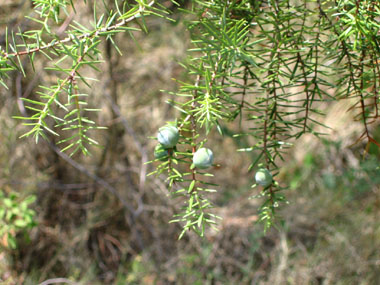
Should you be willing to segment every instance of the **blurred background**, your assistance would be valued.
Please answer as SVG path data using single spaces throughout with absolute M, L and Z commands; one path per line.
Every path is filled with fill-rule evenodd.
M 254 173 L 247 171 L 253 157 L 244 153 L 237 153 L 236 149 L 251 143 L 229 137 L 238 126 L 226 125 L 226 135 L 211 134 L 210 138 L 219 167 L 213 169 L 213 182 L 219 183 L 218 192 L 211 198 L 216 205 L 215 212 L 223 218 L 219 225 L 219 231 L 209 231 L 204 240 L 191 233 L 178 242 L 181 225 L 168 223 L 179 208 L 179 201 L 170 199 L 164 177 L 145 176 L 155 168 L 146 162 L 153 159 L 154 140 L 148 139 L 167 121 L 175 119 L 178 113 L 166 103 L 178 86 L 172 78 L 188 80 L 188 76 L 179 63 L 186 60 L 186 51 L 189 47 L 189 35 L 184 30 L 184 15 L 166 3 L 173 12 L 174 23 L 155 17 L 147 18 L 148 33 L 134 33 L 134 40 L 127 34 L 120 34 L 115 37 L 123 57 L 108 43 L 101 44 L 104 62 L 100 67 L 102 74 L 87 70 L 87 75 L 98 79 L 91 88 L 83 87 L 89 94 L 90 106 L 102 110 L 92 118 L 107 130 L 94 131 L 91 135 L 105 148 L 91 148 L 91 156 L 76 155 L 70 158 L 55 147 L 55 137 L 35 144 L 33 138 L 18 139 L 28 129 L 11 116 L 19 116 L 23 108 L 20 97 L 37 98 L 38 85 L 53 83 L 57 74 L 43 70 L 49 64 L 43 56 L 36 56 L 34 71 L 25 57 L 26 78 L 18 72 L 9 73 L 9 90 L 0 87 L 0 185 L 1 195 L 0 208 L 19 207 L 26 200 L 35 213 L 36 226 L 24 233 L 19 227 L 10 228 L 0 219 L 0 284 L 37 284 L 53 278 L 63 278 L 79 284 L 380 284 L 380 196 L 379 149 L 372 145 L 364 158 L 365 143 L 354 144 L 363 131 L 360 122 L 354 122 L 348 109 L 354 102 L 342 101 L 319 106 L 328 114 L 319 119 L 331 128 L 323 131 L 328 134 L 323 139 L 307 135 L 295 142 L 281 166 L 277 181 L 290 187 L 286 192 L 289 203 L 278 210 L 284 219 L 283 226 L 264 235 L 262 226 L 257 223 L 257 209 L 261 201 L 249 198 L 260 190 L 251 188 Z M 31 0 L 2 0 L 0 4 L 0 46 L 5 47 L 5 26 L 12 30 L 31 30 L 35 25 L 23 16 L 32 14 Z M 68 16 L 85 24 L 92 20 L 94 4 L 88 0 L 88 6 L 78 1 L 76 13 Z M 98 1 L 98 11 L 112 6 L 114 1 Z M 373 124 L 371 130 L 375 139 L 380 140 L 380 126 Z M 17 248 L 12 248 L 8 234 L 14 237 Z M 67 22 L 56 28 L 65 31 Z M 25 217 L 33 214 L 20 210 Z

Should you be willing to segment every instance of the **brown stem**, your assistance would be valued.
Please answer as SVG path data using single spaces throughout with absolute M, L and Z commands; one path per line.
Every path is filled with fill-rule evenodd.
M 192 150 L 193 156 L 196 151 L 196 137 L 195 139 L 196 133 L 196 125 L 194 116 L 194 112 L 193 112 L 196 108 L 196 99 L 198 95 L 198 90 L 200 79 L 201 78 L 198 74 L 196 80 L 195 85 L 196 89 L 194 90 L 192 98 L 191 111 L 190 119 L 191 121 L 192 142 L 193 146 L 192 145 Z M 191 168 L 192 176 L 192 180 L 195 181 L 196 181 L 196 171 L 194 167 L 192 170 Z M 190 194 L 191 194 L 195 191 L 196 187 L 197 186 L 194 186 Z
M 240 121 L 239 123 L 241 127 L 242 117 L 242 110 L 244 106 L 245 102 L 246 92 L 247 94 L 247 88 L 246 88 L 248 81 L 248 70 L 249 70 L 248 66 L 245 66 L 244 70 L 243 83 L 243 90 L 242 99 L 239 107 Z
M 365 110 L 365 106 L 364 97 L 362 93 L 363 88 L 364 84 L 364 80 L 362 74 L 363 76 L 364 70 L 364 62 L 365 54 L 365 50 L 363 47 L 362 51 L 362 55 L 360 61 L 360 67 L 361 65 L 360 74 L 361 79 L 360 84 L 360 91 L 357 93 L 359 93 L 361 108 L 361 113 L 365 130 L 366 136 L 368 139 L 368 141 L 370 137 L 368 128 L 366 120 Z
M 374 97 L 375 115 L 374 117 L 377 118 L 379 117 L 378 104 L 378 100 L 377 81 L 377 76 L 379 76 L 380 78 L 380 72 L 379 63 L 376 59 L 374 51 L 373 51 L 372 56 L 372 64 L 373 64 L 375 68 L 373 68 L 374 78 L 374 86 L 373 91 Z M 373 48 L 371 49 L 373 50 Z M 377 74 L 376 72 L 377 70 Z

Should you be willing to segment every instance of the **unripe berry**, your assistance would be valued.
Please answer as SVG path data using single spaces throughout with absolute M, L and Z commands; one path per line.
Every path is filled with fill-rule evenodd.
M 164 161 L 168 159 L 169 154 L 168 150 L 163 147 L 162 144 L 157 144 L 154 150 L 154 156 L 155 158 L 161 160 L 159 161 Z
M 200 169 L 205 169 L 211 166 L 213 162 L 213 153 L 210 149 L 206 148 L 200 148 L 194 153 L 193 158 L 193 162 L 194 166 Z
M 270 185 L 272 183 L 273 179 L 271 173 L 267 170 L 269 169 L 264 168 L 260 168 L 256 173 L 255 175 L 255 179 L 257 183 L 258 184 L 264 187 L 266 187 Z
M 165 148 L 170 148 L 174 147 L 177 143 L 179 139 L 179 132 L 177 128 L 177 127 L 169 125 L 167 126 L 165 126 L 159 129 L 159 131 L 157 135 L 157 138 L 160 144 Z

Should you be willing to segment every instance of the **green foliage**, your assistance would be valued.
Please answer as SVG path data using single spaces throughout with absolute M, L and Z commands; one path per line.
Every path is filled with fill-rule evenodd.
M 52 65 L 45 68 L 57 76 L 56 83 L 49 86 L 40 86 L 39 100 L 34 100 L 23 98 L 27 108 L 32 114 L 24 114 L 15 118 L 23 120 L 31 129 L 22 136 L 34 136 L 37 143 L 40 137 L 46 138 L 47 134 L 55 136 L 63 136 L 57 131 L 64 131 L 68 134 L 59 141 L 63 151 L 71 149 L 71 156 L 78 151 L 89 154 L 88 145 L 99 145 L 90 136 L 88 131 L 101 129 L 85 115 L 98 109 L 88 107 L 88 93 L 81 91 L 81 85 L 90 87 L 90 81 L 96 80 L 82 75 L 81 71 L 90 68 L 100 72 L 97 66 L 102 60 L 101 53 L 99 47 L 103 39 L 110 41 L 117 50 L 120 51 L 112 38 L 118 33 L 145 30 L 144 16 L 149 15 L 165 16 L 166 11 L 161 7 L 155 8 L 156 2 L 137 1 L 133 6 L 127 2 L 122 5 L 115 1 L 116 11 L 109 10 L 107 14 L 98 15 L 94 5 L 94 19 L 89 28 L 78 22 L 70 25 L 70 29 L 66 31 L 67 37 L 62 39 L 59 33 L 52 28 L 58 24 L 63 22 L 65 18 L 60 18 L 63 10 L 66 17 L 70 9 L 75 11 L 73 2 L 64 0 L 54 1 L 34 1 L 36 17 L 29 17 L 42 27 L 36 30 L 6 33 L 6 44 L 5 49 L 0 49 L 0 83 L 6 87 L 5 79 L 9 71 L 16 70 L 25 73 L 22 57 L 28 56 L 33 67 L 36 55 L 41 54 L 48 58 Z M 127 25 L 135 21 L 139 27 Z
M 17 248 L 16 237 L 18 233 L 22 232 L 26 233 L 26 231 L 30 229 L 36 225 L 34 218 L 36 213 L 30 208 L 30 204 L 34 203 L 37 198 L 33 195 L 28 196 L 24 198 L 20 198 L 16 192 L 11 192 L 6 196 L 2 190 L 0 190 L 0 237 L 3 241 L 3 245 L 12 249 Z
M 350 98 L 354 103 L 351 108 L 354 118 L 362 122 L 363 132 L 356 142 L 366 141 L 365 155 L 372 145 L 380 146 L 371 133 L 370 124 L 378 121 L 380 71 L 379 26 L 380 7 L 378 1 L 264 0 L 260 1 L 242 0 L 224 0 L 204 1 L 192 0 L 189 8 L 182 9 L 189 19 L 186 24 L 191 37 L 188 62 L 182 63 L 190 78 L 187 82 L 178 82 L 181 86 L 170 104 L 179 110 L 180 114 L 175 123 L 179 131 L 179 141 L 166 146 L 168 153 L 166 158 L 156 157 L 160 162 L 153 174 L 168 174 L 167 182 L 172 194 L 183 206 L 172 222 L 179 222 L 184 226 L 180 237 L 190 229 L 203 236 L 208 226 L 213 226 L 218 218 L 213 212 L 210 194 L 216 192 L 211 169 L 202 171 L 194 167 L 192 160 L 197 150 L 207 146 L 208 135 L 216 130 L 222 135 L 227 124 L 239 125 L 233 137 L 248 137 L 248 145 L 238 149 L 239 153 L 254 152 L 256 158 L 247 169 L 248 173 L 264 167 L 273 177 L 273 182 L 262 189 L 252 182 L 252 187 L 263 200 L 259 213 L 266 230 L 276 224 L 277 208 L 286 201 L 284 193 L 285 188 L 276 180 L 286 153 L 294 141 L 307 133 L 321 136 L 324 125 L 319 121 L 324 112 L 318 108 L 318 103 Z M 6 46 L 0 50 L 0 83 L 6 87 L 7 73 L 16 70 L 25 74 L 22 57 L 29 56 L 32 67 L 37 53 L 46 56 L 52 63 L 47 69 L 57 76 L 55 84 L 40 87 L 39 100 L 23 99 L 32 115 L 16 116 L 31 128 L 24 136 L 44 137 L 48 135 L 59 136 L 63 130 L 69 133 L 59 141 L 64 151 L 89 153 L 88 145 L 99 145 L 88 133 L 99 128 L 86 114 L 97 110 L 87 106 L 90 102 L 87 92 L 81 91 L 82 85 L 90 86 L 91 79 L 81 74 L 89 68 L 99 71 L 97 65 L 102 59 L 99 46 L 103 40 L 109 40 L 120 53 L 113 37 L 120 32 L 146 31 L 145 17 L 151 15 L 167 18 L 168 11 L 157 1 L 115 2 L 115 11 L 109 10 L 107 14 L 97 15 L 94 5 L 94 20 L 89 27 L 75 21 L 64 39 L 53 28 L 63 21 L 62 14 L 75 9 L 72 1 L 40 1 L 34 1 L 37 16 L 30 18 L 41 26 L 39 30 L 7 33 Z M 334 94 L 329 93 L 329 89 L 339 90 Z
M 194 78 L 194 83 L 183 82 L 180 91 L 175 94 L 179 98 L 170 102 L 182 113 L 177 124 L 188 127 L 182 131 L 193 134 L 183 139 L 189 144 L 187 153 L 193 153 L 204 144 L 207 138 L 197 142 L 198 138 L 208 135 L 215 127 L 222 134 L 225 125 L 237 120 L 241 128 L 234 137 L 250 136 L 252 145 L 238 150 L 242 152 L 256 152 L 258 158 L 251 163 L 248 172 L 264 166 L 275 178 L 280 168 L 279 162 L 284 160 L 284 154 L 294 140 L 307 133 L 311 133 L 317 136 L 324 135 L 320 131 L 320 117 L 324 113 L 315 106 L 320 102 L 352 97 L 357 101 L 352 108 L 360 106 L 359 113 L 353 115 L 363 122 L 365 131 L 358 141 L 366 139 L 368 148 L 371 143 L 380 146 L 370 135 L 368 124 L 371 117 L 373 123 L 378 117 L 378 87 L 379 82 L 378 55 L 378 35 L 379 27 L 376 20 L 380 13 L 378 1 L 327 1 L 323 3 L 319 0 L 291 1 L 194 1 L 191 9 L 186 12 L 194 16 L 187 26 L 191 34 L 193 48 L 189 49 L 190 59 L 184 66 Z M 258 212 L 266 230 L 276 223 L 276 208 L 287 200 L 282 192 L 287 189 L 274 182 L 254 196 L 265 199 Z M 188 187 L 181 190 L 191 204 L 201 192 L 193 186 L 200 183 L 192 171 L 184 173 L 175 173 L 180 177 L 187 176 Z M 192 219 L 178 219 L 189 225 L 197 224 L 203 234 L 202 212 L 198 212 Z M 193 207 L 187 207 L 181 216 L 187 218 Z M 331 88 L 339 88 L 333 96 L 327 92 Z

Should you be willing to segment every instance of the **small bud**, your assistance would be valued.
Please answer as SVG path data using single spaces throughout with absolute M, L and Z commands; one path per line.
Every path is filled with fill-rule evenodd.
M 269 169 L 263 168 L 261 168 L 256 172 L 255 177 L 256 183 L 264 187 L 266 187 L 270 185 L 272 183 L 273 179 L 273 178 L 271 174 L 268 170 Z
M 169 154 L 168 150 L 163 147 L 162 144 L 157 144 L 154 150 L 154 156 L 155 158 L 161 160 L 159 161 L 164 161 L 168 159 Z
M 165 126 L 159 129 L 159 131 L 157 135 L 157 138 L 160 144 L 165 148 L 170 148 L 174 147 L 177 143 L 179 139 L 179 132 L 177 128 L 177 127 L 169 125 L 167 126 Z
M 200 148 L 194 153 L 193 158 L 193 162 L 194 166 L 200 169 L 205 169 L 211 166 L 213 162 L 213 153 L 210 149 L 206 148 Z

